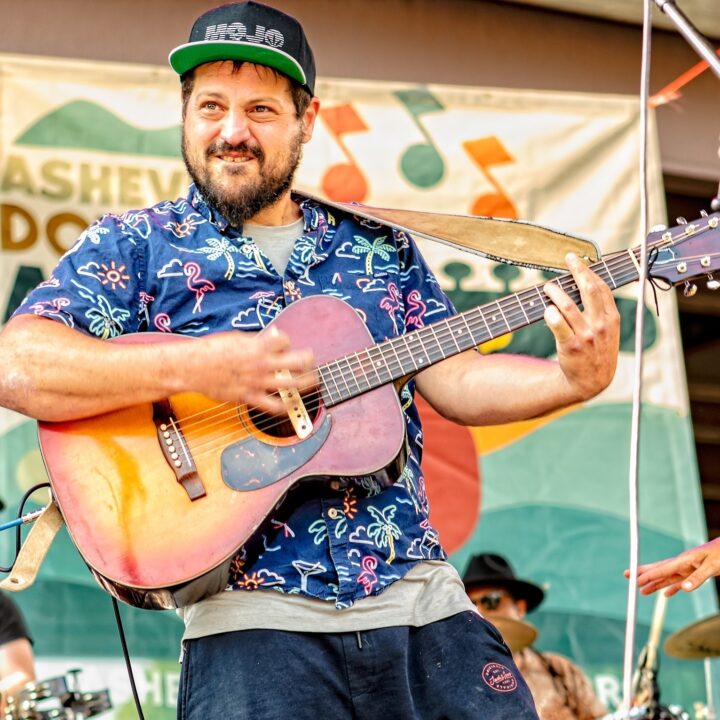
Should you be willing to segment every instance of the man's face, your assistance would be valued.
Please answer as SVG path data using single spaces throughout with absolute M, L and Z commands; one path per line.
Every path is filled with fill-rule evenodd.
M 223 61 L 196 67 L 193 89 L 186 105 L 183 126 L 183 156 L 189 173 L 206 200 L 212 205 L 234 226 L 239 226 L 276 204 L 290 188 L 295 170 L 300 160 L 302 144 L 310 139 L 319 103 L 314 99 L 302 118 L 297 118 L 288 80 L 265 67 L 246 63 L 236 72 L 232 63 Z
M 504 587 L 488 585 L 486 586 L 475 586 L 468 589 L 468 594 L 470 598 L 484 617 L 491 621 L 495 618 L 508 618 L 514 620 L 521 620 L 525 616 L 527 605 L 525 599 L 515 599 Z

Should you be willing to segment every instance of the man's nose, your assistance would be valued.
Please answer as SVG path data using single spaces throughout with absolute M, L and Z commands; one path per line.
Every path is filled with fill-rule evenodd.
M 227 143 L 231 145 L 237 145 L 248 140 L 249 136 L 249 124 L 248 119 L 244 112 L 240 111 L 230 111 L 226 116 L 223 121 L 221 132 L 221 138 Z

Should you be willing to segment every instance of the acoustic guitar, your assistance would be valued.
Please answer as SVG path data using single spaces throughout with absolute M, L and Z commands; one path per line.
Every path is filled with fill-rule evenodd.
M 68 422 L 39 422 L 40 444 L 56 499 L 76 547 L 102 587 L 121 600 L 142 608 L 166 609 L 184 606 L 223 589 L 230 577 L 232 560 L 241 549 L 249 550 L 286 499 L 299 486 L 340 477 L 372 475 L 385 487 L 397 480 L 406 458 L 405 423 L 397 392 L 410 377 L 434 363 L 541 320 L 549 300 L 542 289 L 543 283 L 375 345 L 363 321 L 348 304 L 331 296 L 312 296 L 289 305 L 271 324 L 288 334 L 294 347 L 312 347 L 318 363 L 319 386 L 310 395 L 295 399 L 290 415 L 301 405 L 295 425 L 240 404 L 219 403 L 196 393 L 177 394 L 160 403 L 135 405 L 96 417 Z M 688 295 L 693 279 L 707 275 L 710 288 L 719 287 L 712 274 L 718 267 L 717 239 L 719 212 L 673 228 L 651 233 L 647 242 L 649 277 L 675 285 L 684 284 Z M 639 279 L 641 250 L 637 248 L 613 253 L 590 266 L 612 290 Z M 192 338 L 169 334 L 143 333 L 118 337 L 115 342 L 193 342 Z M 581 296 L 570 273 L 554 279 L 579 305 Z

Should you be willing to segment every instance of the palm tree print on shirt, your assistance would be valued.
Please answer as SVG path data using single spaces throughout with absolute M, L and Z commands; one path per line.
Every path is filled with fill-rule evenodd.
M 392 521 L 397 510 L 396 505 L 390 505 L 382 511 L 372 506 L 367 509 L 376 521 L 369 525 L 367 531 L 368 535 L 374 542 L 376 546 L 380 548 L 389 547 L 390 553 L 387 561 L 390 565 L 395 558 L 394 540 L 401 538 L 401 531 L 398 525 Z
M 383 242 L 386 238 L 385 236 L 376 238 L 371 242 L 364 237 L 356 235 L 354 239 L 359 243 L 353 246 L 351 250 L 353 254 L 360 255 L 365 254 L 365 272 L 368 276 L 372 275 L 372 268 L 373 260 L 376 254 L 385 261 L 390 261 L 390 253 L 394 250 L 393 246 Z

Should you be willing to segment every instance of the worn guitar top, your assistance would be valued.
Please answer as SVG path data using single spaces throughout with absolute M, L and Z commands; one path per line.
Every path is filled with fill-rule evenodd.
M 145 331 L 180 333 L 195 336 L 232 329 L 256 331 L 266 327 L 290 302 L 321 293 L 341 298 L 354 307 L 378 343 L 454 314 L 454 309 L 408 235 L 326 208 L 313 199 L 300 201 L 305 227 L 281 276 L 257 245 L 215 213 L 191 184 L 187 198 L 164 202 L 147 209 L 107 215 L 89 227 L 60 261 L 50 278 L 29 294 L 17 312 L 43 316 L 104 339 Z M 429 523 L 427 496 L 420 466 L 422 434 L 411 383 L 401 393 L 409 445 L 409 459 L 398 482 L 384 491 L 370 478 L 341 479 L 319 497 L 311 497 L 298 504 L 288 519 L 274 521 L 262 539 L 264 550 L 250 565 L 238 557 L 229 589 L 244 591 L 269 588 L 288 593 L 300 593 L 334 603 L 337 608 L 347 607 L 360 598 L 377 593 L 422 560 L 446 558 L 435 531 Z M 372 427 L 357 427 L 357 443 L 374 431 Z

